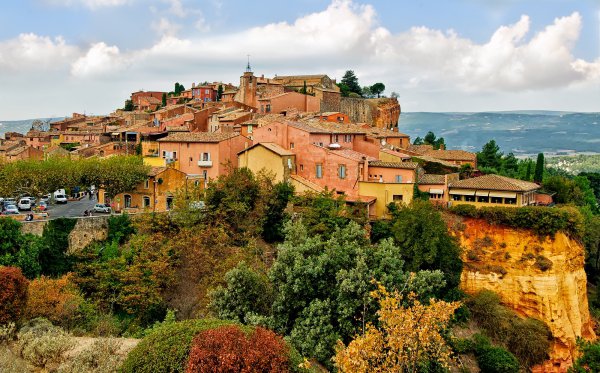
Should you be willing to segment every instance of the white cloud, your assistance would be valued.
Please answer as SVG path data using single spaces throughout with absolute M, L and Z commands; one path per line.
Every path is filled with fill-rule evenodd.
M 106 7 L 115 7 L 124 5 L 132 2 L 134 0 L 42 0 L 48 4 L 58 6 L 84 6 L 94 10 L 95 9 Z
M 483 110 L 519 108 L 547 108 L 546 104 L 566 103 L 565 110 L 598 110 L 592 98 L 600 85 L 600 59 L 586 60 L 574 56 L 574 45 L 578 41 L 582 26 L 582 16 L 578 13 L 558 18 L 538 32 L 532 31 L 530 17 L 524 14 L 514 24 L 499 26 L 486 42 L 477 43 L 451 30 L 438 30 L 422 26 L 395 33 L 379 24 L 375 9 L 369 5 L 359 5 L 349 0 L 334 0 L 325 10 L 301 16 L 292 22 L 271 23 L 232 33 L 225 28 L 211 34 L 201 12 L 183 8 L 182 1 L 163 1 L 171 5 L 152 26 L 160 36 L 154 45 L 144 49 L 124 50 L 100 42 L 84 48 L 70 45 L 62 39 L 26 34 L 15 39 L 0 43 L 0 66 L 16 70 L 30 68 L 43 56 L 44 68 L 62 67 L 75 79 L 85 77 L 87 83 L 103 84 L 110 76 L 122 93 L 142 87 L 149 89 L 168 89 L 173 81 L 223 80 L 235 83 L 245 64 L 246 54 L 250 54 L 253 67 L 258 74 L 326 73 L 339 79 L 347 68 L 355 70 L 362 84 L 386 83 L 388 93 L 395 90 L 415 110 Z M 167 17 L 185 14 L 201 33 L 186 38 L 178 37 L 179 26 Z
M 38 70 L 57 69 L 64 68 L 64 65 L 69 63 L 79 52 L 78 48 L 67 44 L 63 38 L 59 36 L 54 38 L 27 33 L 10 40 L 0 42 L 0 70 L 15 70 L 26 71 L 34 69 Z
M 85 55 L 73 62 L 71 70 L 72 75 L 76 77 L 86 78 L 101 75 L 106 75 L 112 72 L 120 70 L 128 66 L 128 62 L 127 57 L 121 55 L 118 47 L 114 46 L 108 46 L 103 42 L 92 45 Z

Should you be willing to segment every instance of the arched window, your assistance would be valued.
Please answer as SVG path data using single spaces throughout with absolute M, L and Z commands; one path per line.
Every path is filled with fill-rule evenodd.
M 124 204 L 125 208 L 130 208 L 131 206 L 132 198 L 131 196 L 126 194 L 125 196 L 124 194 Z

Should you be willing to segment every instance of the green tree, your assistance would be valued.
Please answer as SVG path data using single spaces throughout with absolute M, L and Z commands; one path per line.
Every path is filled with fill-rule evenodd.
M 502 154 L 499 147 L 494 140 L 491 140 L 483 146 L 482 151 L 477 153 L 477 160 L 478 166 L 493 169 L 497 171 L 500 170 L 502 162 Z
M 371 87 L 369 86 L 366 86 L 362 87 L 362 94 L 361 92 L 362 97 L 367 98 L 373 98 L 374 96 L 373 92 L 371 91 Z
M 303 87 L 301 88 L 300 93 L 304 94 L 306 95 L 308 91 L 307 90 L 307 85 L 305 80 L 303 83 Z
M 532 165 L 532 161 L 533 160 L 529 159 L 527 161 L 527 167 L 524 180 L 529 181 L 531 180 Z
M 217 101 L 221 101 L 224 90 L 223 91 L 223 87 L 220 83 L 218 86 L 217 93 L 217 98 L 216 96 Z
M 346 86 L 348 90 L 348 93 L 353 92 L 359 95 L 361 95 L 362 91 L 362 89 L 355 74 L 353 70 L 347 70 L 342 78 L 340 83 Z
M 286 208 L 294 193 L 294 189 L 293 185 L 287 182 L 281 182 L 274 185 L 269 197 L 268 197 L 262 233 L 263 238 L 268 242 L 274 242 L 283 240 L 284 236 L 283 229 L 285 223 L 289 218 L 285 211 Z
M 518 161 L 512 152 L 509 152 L 502 160 L 502 170 L 505 175 L 514 177 L 516 174 L 519 168 Z
M 129 99 L 125 101 L 125 104 L 123 110 L 126 111 L 133 111 L 134 109 L 134 105 L 132 100 Z
M 376 83 L 370 87 L 371 92 L 379 98 L 382 92 L 383 93 L 385 90 L 385 86 L 383 83 L 377 82 L 379 83 Z
M 414 139 L 413 144 L 414 145 L 423 145 L 424 143 L 423 139 L 420 137 L 418 136 Z
M 543 153 L 539 153 L 537 157 L 536 165 L 535 169 L 534 178 L 533 177 L 534 182 L 541 183 L 543 180 L 545 166 L 544 159 L 544 155 Z
M 336 340 L 341 339 L 346 343 L 357 333 L 364 330 L 368 322 L 375 321 L 376 304 L 368 294 L 376 288 L 371 279 L 376 279 L 390 289 L 406 288 L 410 275 L 404 271 L 400 250 L 390 239 L 385 239 L 374 245 L 369 243 L 364 229 L 353 221 L 325 236 L 311 234 L 305 225 L 300 222 L 286 224 L 286 240 L 278 248 L 278 257 L 268 273 L 276 292 L 272 308 L 273 312 L 270 324 L 280 332 L 291 336 L 292 341 L 305 356 L 313 356 L 330 366 L 330 360 Z M 441 271 L 431 272 L 417 272 L 413 286 L 408 287 L 420 294 L 438 293 L 446 284 Z
M 167 106 L 167 94 L 165 91 L 162 95 L 162 105 L 163 107 Z
M 227 272 L 225 276 L 226 287 L 217 287 L 210 295 L 211 302 L 210 307 L 218 318 L 235 321 L 242 323 L 247 322 L 254 316 L 266 316 L 270 314 L 271 307 L 273 300 L 273 294 L 271 285 L 266 275 L 261 274 L 252 269 L 243 260 L 233 269 Z
M 584 340 L 579 340 L 578 343 L 579 350 L 581 354 L 575 361 L 573 366 L 567 371 L 570 373 L 575 373 L 600 372 L 600 343 L 588 342 Z
M 415 200 L 409 205 L 403 205 L 392 210 L 393 218 L 391 230 L 395 242 L 400 249 L 401 257 L 406 261 L 406 269 L 412 272 L 423 270 L 442 270 L 447 278 L 448 289 L 458 286 L 462 269 L 462 262 L 460 258 L 460 248 L 457 242 L 449 233 L 440 213 L 427 201 Z

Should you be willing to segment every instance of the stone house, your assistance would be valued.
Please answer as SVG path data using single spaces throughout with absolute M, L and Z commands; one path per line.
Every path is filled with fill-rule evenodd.
M 219 133 L 195 132 L 175 132 L 157 140 L 159 155 L 166 164 L 174 164 L 177 169 L 189 175 L 199 175 L 206 181 L 229 172 L 230 167 L 238 167 L 238 153 L 252 144 L 251 140 L 235 132 Z

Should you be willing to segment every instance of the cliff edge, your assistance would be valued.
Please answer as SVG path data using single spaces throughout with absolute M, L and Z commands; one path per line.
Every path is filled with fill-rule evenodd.
M 587 280 L 584 268 L 584 250 L 583 245 L 560 231 L 553 237 L 542 238 L 528 230 L 492 225 L 480 219 L 452 217 L 449 228 L 458 239 L 463 249 L 463 257 L 464 267 L 461 278 L 461 288 L 467 293 L 472 294 L 485 289 L 496 292 L 502 298 L 502 303 L 521 316 L 536 318 L 546 323 L 552 332 L 554 339 L 549 361 L 542 365 L 534 368 L 533 372 L 566 372 L 574 357 L 577 337 L 588 339 L 595 339 L 592 320 L 589 313 L 587 293 Z

